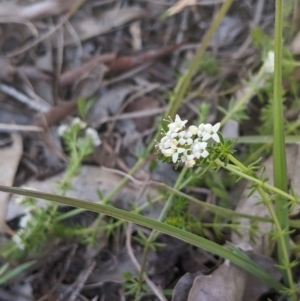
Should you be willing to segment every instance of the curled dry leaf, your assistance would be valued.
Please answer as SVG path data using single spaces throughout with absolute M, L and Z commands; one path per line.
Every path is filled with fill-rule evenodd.
M 172 301 L 186 301 L 188 298 L 189 293 L 193 285 L 193 283 L 196 277 L 200 276 L 202 274 L 199 272 L 195 272 L 197 273 L 187 273 L 183 276 L 180 279 L 176 285 L 173 291 L 172 297 Z
M 268 291 L 271 288 L 256 277 L 226 260 L 223 264 L 210 275 L 201 275 L 194 277 L 194 274 L 186 274 L 177 284 L 173 292 L 172 301 L 213 301 L 217 300 L 228 301 L 251 301 L 256 300 L 262 294 Z M 248 251 L 247 255 L 265 270 L 275 278 L 279 280 L 281 276 L 279 269 L 274 266 L 275 262 L 270 258 Z M 188 298 L 186 292 L 189 287 Z

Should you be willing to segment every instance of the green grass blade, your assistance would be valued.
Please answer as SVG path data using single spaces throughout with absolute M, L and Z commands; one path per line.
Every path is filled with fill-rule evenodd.
M 24 189 L 4 186 L 0 186 L 0 191 L 47 200 L 61 204 L 67 205 L 84 209 L 103 214 L 135 223 L 139 225 L 147 227 L 177 238 L 181 240 L 201 248 L 219 256 L 225 258 L 261 279 L 277 290 L 281 290 L 285 287 L 272 277 L 266 273 L 263 269 L 259 268 L 255 262 L 251 264 L 238 256 L 231 251 L 211 241 L 193 234 L 161 222 L 130 212 L 104 205 L 97 204 L 90 202 L 68 197 L 64 197 L 46 193 Z
M 282 37 L 283 19 L 283 0 L 276 0 L 275 25 L 275 48 L 274 75 L 273 98 L 273 134 L 274 138 L 273 145 L 273 172 L 274 186 L 286 192 L 287 192 L 287 170 L 284 135 L 284 123 L 282 97 L 282 45 L 283 41 Z M 284 282 L 292 289 L 294 285 L 291 269 L 288 266 L 290 252 L 289 235 L 288 231 L 282 232 L 284 230 L 288 229 L 289 223 L 287 199 L 278 196 L 275 202 L 275 213 L 281 229 L 276 229 L 281 232 L 282 237 L 278 237 L 277 244 L 278 259 L 281 264 L 287 266 L 286 270 L 284 270 Z M 292 299 L 296 299 L 295 294 L 293 294 Z
M 255 144 L 271 144 L 274 142 L 273 137 L 274 136 L 243 136 L 237 138 L 236 143 Z M 285 144 L 298 144 L 300 141 L 300 136 L 286 136 L 285 139 Z
M 7 273 L 0 277 L 0 285 L 4 284 L 9 280 L 13 278 L 22 272 L 34 265 L 36 261 L 31 261 L 22 264 L 13 269 Z

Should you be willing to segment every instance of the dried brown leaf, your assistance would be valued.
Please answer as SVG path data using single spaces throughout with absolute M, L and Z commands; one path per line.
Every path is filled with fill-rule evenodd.
M 23 152 L 23 147 L 22 138 L 19 134 L 15 133 L 12 136 L 12 145 L 7 147 L 0 148 L 0 181 L 1 185 L 12 186 L 14 181 L 15 174 L 19 164 L 19 162 Z M 0 231 L 1 233 L 5 232 L 5 228 L 6 224 L 5 225 L 7 207 L 8 195 L 7 193 L 0 192 Z
M 251 301 L 256 300 L 262 294 L 268 291 L 270 287 L 259 279 L 253 275 L 240 268 L 228 261 L 225 261 L 222 265 L 211 274 L 207 276 L 201 275 L 195 278 L 192 288 L 190 289 L 187 301 L 213 301 L 217 300 L 228 301 Z M 278 268 L 275 267 L 275 262 L 270 258 L 248 251 L 246 254 L 265 270 L 275 278 L 279 280 L 281 277 L 281 273 Z M 183 299 L 178 299 L 178 301 L 186 301 Z
M 42 1 L 24 6 L 25 5 L 20 5 L 15 3 L 7 2 L 1 3 L 0 8 L 0 16 L 11 17 L 17 17 L 30 20 L 35 19 L 48 17 L 60 14 L 71 8 L 73 1 L 71 0 L 45 0 L 47 1 Z
M 131 6 L 129 7 L 119 8 L 108 11 L 103 14 L 99 20 L 93 19 L 90 17 L 82 21 L 75 21 L 71 23 L 78 36 L 81 41 L 109 32 L 111 30 L 115 29 L 124 24 L 133 20 L 141 18 L 146 13 L 142 9 L 136 6 Z M 68 31 L 66 31 L 64 44 L 69 45 L 75 43 L 72 37 Z
M 113 53 L 109 54 L 104 54 L 93 58 L 79 67 L 71 70 L 69 70 L 62 74 L 59 79 L 59 84 L 62 86 L 67 86 L 72 84 L 80 78 L 84 77 L 84 75 L 88 74 L 96 65 L 100 64 L 104 64 L 109 62 L 115 59 L 116 55 Z

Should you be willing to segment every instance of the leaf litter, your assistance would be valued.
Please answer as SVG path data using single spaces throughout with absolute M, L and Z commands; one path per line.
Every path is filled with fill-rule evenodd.
M 55 191 L 57 181 L 64 177 L 68 154 L 57 134 L 57 126 L 70 123 L 73 117 L 78 116 L 78 99 L 82 98 L 88 108 L 82 114 L 88 125 L 96 130 L 103 144 L 86 158 L 80 172 L 73 180 L 67 195 L 97 202 L 115 188 L 124 176 L 129 177 L 129 183 L 111 200 L 115 206 L 128 210 L 145 205 L 144 215 L 157 219 L 167 197 L 148 184 L 152 180 L 174 184 L 178 174 L 172 166 L 156 162 L 154 156 L 149 156 L 142 167 L 132 175 L 126 175 L 147 146 L 157 127 L 158 121 L 168 105 L 166 94 L 175 86 L 179 73 L 184 71 L 212 20 L 216 7 L 221 1 L 180 1 L 176 2 L 138 1 L 49 1 L 40 1 L 1 1 L 0 25 L 1 35 L 0 79 L 2 87 L 8 86 L 12 92 L 2 89 L 0 95 L 0 123 L 43 127 L 43 134 L 21 133 L 12 135 L 14 142 L 19 140 L 18 151 L 11 145 L 11 160 L 0 157 L 9 167 L 4 168 L 10 173 L 0 184 L 26 185 L 46 192 Z M 37 261 L 34 269 L 30 269 L 0 288 L 0 300 L 15 300 L 25 295 L 32 300 L 135 300 L 126 294 L 125 272 L 139 278 L 134 259 L 141 266 L 144 246 L 143 237 L 149 235 L 149 230 L 133 225 L 130 233 L 131 239 L 126 246 L 127 225 L 123 224 L 108 234 L 102 229 L 95 237 L 96 245 L 86 245 L 77 239 L 50 241 L 38 253 L 29 255 Z M 192 82 L 189 93 L 180 109 L 180 114 L 196 122 L 201 104 L 207 101 L 209 123 L 220 116 L 215 106 L 228 107 L 230 95 L 240 99 L 249 91 L 240 85 L 239 79 L 246 78 L 248 70 L 255 71 L 261 55 L 251 42 L 249 29 L 256 25 L 270 34 L 274 15 L 273 1 L 236 1 L 216 32 L 207 50 L 208 55 L 199 66 L 199 71 Z M 156 242 L 160 246 L 151 248 L 146 261 L 146 269 L 152 288 L 141 293 L 140 300 L 162 300 L 161 294 L 173 289 L 173 295 L 166 293 L 166 299 L 176 301 L 221 300 L 266 300 L 263 296 L 270 288 L 230 263 L 175 239 L 160 234 Z M 262 234 L 253 242 L 246 231 L 240 230 L 239 236 L 225 229 L 218 231 L 207 228 L 196 232 L 224 245 L 227 239 L 237 245 L 243 243 L 252 248 L 247 254 L 279 280 L 280 275 L 271 258 L 273 249 L 264 234 L 270 230 L 270 224 L 264 223 L 259 226 Z M 184 189 L 190 194 L 211 203 L 224 205 L 229 200 L 216 187 L 212 187 L 208 178 Z M 228 205 L 236 206 L 237 211 L 255 215 L 268 216 L 257 203 L 256 195 L 246 198 L 246 189 L 238 203 L 234 192 L 228 192 L 236 198 Z M 15 203 L 15 196 L 9 200 L 5 227 L 10 235 L 19 228 L 18 224 L 25 212 L 23 207 Z M 81 223 L 91 229 L 98 219 L 94 214 L 82 214 L 67 219 L 66 224 Z M 211 214 L 193 206 L 185 206 L 190 215 L 208 224 L 215 221 Z M 252 133 L 244 124 L 238 126 L 230 120 L 226 125 L 229 137 Z M 299 178 L 297 164 L 289 168 L 297 191 Z M 255 106 L 255 90 L 246 101 L 247 107 Z M 105 226 L 116 221 L 104 216 L 98 225 Z M 292 52 L 298 54 L 297 36 L 291 45 Z M 291 162 L 298 162 L 296 146 L 294 146 Z M 70 208 L 61 207 L 60 211 L 69 212 Z M 154 198 L 161 198 L 157 203 L 150 203 Z M 239 225 L 248 226 L 243 218 Z M 172 222 L 173 211 L 167 222 Z M 46 206 L 40 200 L 37 206 Z M 267 160 L 267 176 L 270 169 Z

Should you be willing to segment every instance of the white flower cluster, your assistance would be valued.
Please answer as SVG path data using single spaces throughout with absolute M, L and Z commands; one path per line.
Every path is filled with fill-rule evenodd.
M 77 117 L 75 118 L 74 118 L 71 124 L 72 125 L 67 125 L 63 124 L 59 126 L 57 131 L 59 136 L 63 136 L 66 133 L 70 131 L 70 127 L 75 126 L 80 126 L 78 127 L 82 130 L 85 129 L 85 131 L 86 135 L 91 137 L 93 145 L 96 147 L 100 145 L 101 145 L 101 140 L 96 130 L 92 128 L 87 127 L 87 124 Z
M 218 131 L 220 127 L 220 123 L 215 124 L 214 126 L 210 124 L 201 124 L 197 127 L 198 126 L 191 126 L 186 130 L 183 129 L 188 120 L 183 121 L 177 114 L 174 121 L 170 119 L 170 123 L 168 124 L 169 132 L 162 132 L 163 136 L 161 140 L 157 145 L 157 147 L 165 157 L 172 157 L 173 163 L 180 162 L 184 163 L 187 167 L 191 167 L 195 165 L 197 159 L 205 158 L 210 154 L 207 150 L 208 140 L 211 139 L 218 143 L 220 142 Z

